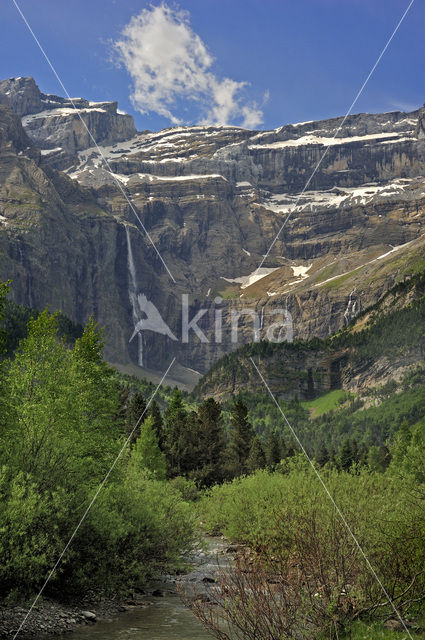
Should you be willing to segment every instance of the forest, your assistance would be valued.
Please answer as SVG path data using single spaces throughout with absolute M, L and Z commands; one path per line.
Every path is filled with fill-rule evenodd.
M 0 597 L 3 602 L 25 602 L 40 588 L 93 498 L 97 497 L 45 591 L 51 598 L 70 599 L 86 591 L 113 594 L 128 592 L 161 572 L 181 570 L 181 553 L 190 548 L 200 532 L 223 536 L 236 545 L 235 561 L 219 574 L 208 598 L 182 596 L 198 618 L 221 640 L 339 637 L 402 638 L 405 623 L 412 637 L 423 637 L 425 588 L 425 370 L 418 365 L 400 380 L 371 390 L 362 397 L 342 391 L 319 400 L 322 410 L 298 399 L 278 403 L 289 423 L 266 393 L 243 393 L 222 403 L 162 386 L 156 395 L 152 384 L 119 374 L 104 361 L 102 331 L 93 319 L 80 328 L 58 314 L 29 312 L 7 301 L 9 286 L 2 283 L 0 297 L 2 358 L 0 368 Z M 96 496 L 105 475 L 108 480 Z

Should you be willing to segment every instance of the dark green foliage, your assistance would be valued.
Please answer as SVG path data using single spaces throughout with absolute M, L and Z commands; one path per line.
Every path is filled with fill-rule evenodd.
M 155 393 L 155 401 L 158 405 L 160 410 L 164 411 L 172 399 L 174 389 L 163 384 L 158 389 L 156 384 L 146 379 L 140 378 L 130 375 L 121 373 L 116 370 L 114 370 L 113 376 L 119 387 L 128 391 L 130 395 L 138 391 L 143 395 L 145 399 L 152 397 Z M 182 398 L 186 398 L 188 394 L 182 390 L 181 392 Z
M 226 442 L 221 413 L 221 406 L 212 398 L 207 398 L 198 406 L 198 418 L 196 426 L 196 438 L 197 436 L 196 449 L 197 467 L 193 476 L 202 486 L 209 486 L 223 480 L 223 456 Z
M 7 348 L 7 342 L 8 334 L 5 325 L 5 308 L 7 304 L 7 300 L 6 298 L 9 291 L 9 287 L 8 283 L 4 283 L 0 282 L 0 356 L 2 356 L 4 352 Z
M 161 412 L 158 403 L 153 399 L 148 409 L 148 414 L 152 419 L 152 424 L 156 434 L 160 448 L 163 449 L 163 441 L 164 437 L 163 428 L 163 422 Z
M 126 433 L 127 437 L 133 430 L 131 441 L 133 443 L 140 435 L 142 425 L 146 410 L 146 402 L 144 397 L 140 391 L 136 391 L 131 397 L 128 403 L 126 413 Z
M 270 432 L 270 433 L 266 441 L 264 449 L 265 457 L 265 461 L 268 467 L 273 468 L 279 463 L 282 457 L 281 444 L 279 438 L 274 430 Z
M 228 468 L 233 476 L 238 476 L 248 472 L 247 461 L 251 448 L 252 441 L 255 435 L 254 430 L 248 419 L 248 410 L 246 406 L 240 399 L 236 399 L 231 410 L 231 418 L 232 432 L 231 430 L 228 451 Z
M 10 299 L 5 302 L 3 313 L 3 325 L 6 338 L 5 343 L 5 349 L 6 355 L 11 356 L 17 348 L 19 341 L 26 337 L 28 333 L 28 323 L 30 319 L 34 319 L 39 315 L 40 311 L 17 304 Z M 58 313 L 57 316 L 58 335 L 63 338 L 67 344 L 73 344 L 83 334 L 83 327 L 79 324 L 72 321 L 63 314 Z
M 265 467 L 266 461 L 264 451 L 258 436 L 254 436 L 251 441 L 251 445 L 248 457 L 246 461 L 246 467 L 248 472 L 252 473 L 256 471 Z
M 370 447 L 367 457 L 367 461 L 368 465 L 371 470 L 383 473 L 387 468 L 390 462 L 390 454 L 388 448 L 384 445 L 379 446 L 374 446 Z
M 331 458 L 330 453 L 326 446 L 322 445 L 319 449 L 316 456 L 315 456 L 317 464 L 320 466 L 324 466 L 325 465 L 329 462 Z
M 164 417 L 164 449 L 167 461 L 167 469 L 168 477 L 173 477 L 186 474 L 193 467 L 194 449 L 193 434 L 192 427 L 196 420 L 196 416 L 190 415 L 184 406 L 183 399 L 181 391 L 176 388 L 173 393 L 171 401 L 167 408 Z
M 349 471 L 356 459 L 355 451 L 355 447 L 353 446 L 353 442 L 347 437 L 344 441 L 342 445 L 339 457 L 339 464 L 340 468 L 344 471 Z
M 209 486 L 223 479 L 223 454 L 225 447 L 225 433 L 223 428 L 220 405 L 210 398 L 200 404 L 197 411 L 188 412 L 183 403 L 181 391 L 175 390 L 171 401 L 164 414 L 164 422 L 162 446 L 167 460 L 167 473 L 169 478 L 183 475 L 194 480 L 201 486 Z

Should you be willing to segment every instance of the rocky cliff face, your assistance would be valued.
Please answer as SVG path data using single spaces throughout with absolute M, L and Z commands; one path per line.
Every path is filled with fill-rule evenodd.
M 212 396 L 220 402 L 240 393 L 250 393 L 267 392 L 259 378 L 256 366 L 265 378 L 269 388 L 278 399 L 287 400 L 295 399 L 309 400 L 339 387 L 363 397 L 368 396 L 373 388 L 380 387 L 389 382 L 401 381 L 408 372 L 423 367 L 425 343 L 423 328 L 425 313 L 425 274 L 422 250 L 422 271 L 414 277 L 400 283 L 386 292 L 379 302 L 357 317 L 343 330 L 325 340 L 314 339 L 304 342 L 274 344 L 266 343 L 244 345 L 234 352 L 218 360 L 199 382 L 194 391 L 194 397 L 203 398 Z
M 423 229 L 425 210 L 425 143 L 423 132 L 424 108 L 410 113 L 366 114 L 350 116 L 341 128 L 342 118 L 285 126 L 269 132 L 254 132 L 235 127 L 178 127 L 155 133 L 135 131 L 131 118 L 118 113 L 116 103 L 94 103 L 76 98 L 73 106 L 63 98 L 42 94 L 32 79 L 11 79 L 0 83 L 0 100 L 22 117 L 23 131 L 16 117 L 4 107 L 1 120 L 9 156 L 1 161 L 2 242 L 7 256 L 0 271 L 0 277 L 15 277 L 15 296 L 21 303 L 60 308 L 75 320 L 83 323 L 92 311 L 107 329 L 107 356 L 115 362 L 131 362 L 158 369 L 168 363 L 173 353 L 183 365 L 204 372 L 220 356 L 253 337 L 253 312 L 257 313 L 257 335 L 265 337 L 272 324 L 290 312 L 294 337 L 325 336 L 341 327 L 365 307 L 377 301 L 394 283 L 414 273 L 423 253 Z M 151 302 L 174 336 L 143 329 L 132 338 L 136 321 L 146 319 L 146 303 Z M 199 325 L 209 342 L 191 332 L 188 344 L 182 342 L 182 294 L 188 294 L 189 318 L 200 312 Z M 256 270 L 288 215 L 290 216 L 261 269 Z M 232 342 L 231 324 L 240 313 L 238 343 Z M 328 150 L 306 191 L 302 189 L 329 144 Z M 145 231 L 158 249 L 174 279 L 169 276 Z M 40 183 L 48 184 L 55 197 L 45 195 Z M 222 340 L 217 342 L 217 327 L 222 326 Z M 96 147 L 83 124 L 80 115 L 96 141 Z
M 136 132 L 132 116 L 117 112 L 117 102 L 91 102 L 81 98 L 66 99 L 55 95 L 41 93 L 33 78 L 12 78 L 0 82 L 0 102 L 22 117 L 22 123 L 31 140 L 38 146 L 49 165 L 59 169 L 66 168 L 74 164 L 77 158 L 76 153 L 95 144 L 111 144 L 131 138 Z

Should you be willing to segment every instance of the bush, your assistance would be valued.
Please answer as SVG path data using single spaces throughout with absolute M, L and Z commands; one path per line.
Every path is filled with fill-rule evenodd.
M 371 473 L 365 470 L 349 473 L 325 468 L 322 473 L 326 485 L 350 527 L 349 531 L 314 473 L 300 457 L 286 463 L 283 474 L 262 471 L 220 487 L 213 488 L 202 502 L 202 520 L 209 533 L 220 531 L 232 540 L 247 545 L 234 566 L 222 572 L 218 580 L 218 590 L 209 594 L 217 606 L 209 609 L 203 599 L 195 598 L 192 603 L 195 614 L 222 639 L 232 637 L 231 633 L 219 636 L 218 630 L 228 623 L 242 630 L 242 637 L 257 639 L 309 638 L 325 631 L 332 632 L 363 616 L 386 617 L 394 612 L 350 532 L 354 534 L 393 602 L 404 615 L 419 601 L 425 599 L 425 576 L 421 571 L 425 558 L 425 520 L 423 516 L 423 494 L 412 491 L 412 484 L 391 474 Z
M 183 500 L 187 502 L 193 502 L 199 499 L 201 493 L 198 488 L 195 482 L 182 476 L 179 476 L 174 478 L 170 481 L 170 485 L 179 492 Z
M 102 335 L 94 321 L 90 321 L 71 350 L 58 337 L 58 318 L 44 312 L 29 321 L 28 336 L 21 341 L 13 360 L 4 362 L 0 372 L 0 597 L 14 599 L 28 596 L 39 589 L 52 569 L 124 443 L 122 417 L 119 402 L 119 390 L 112 376 L 112 371 L 102 359 Z M 178 563 L 180 552 L 190 545 L 193 534 L 192 508 L 182 499 L 181 493 L 162 480 L 165 476 L 165 464 L 152 427 L 152 420 L 148 419 L 131 451 L 125 451 L 82 525 L 48 585 L 47 592 L 59 596 L 95 589 L 114 592 L 130 588 L 169 563 Z

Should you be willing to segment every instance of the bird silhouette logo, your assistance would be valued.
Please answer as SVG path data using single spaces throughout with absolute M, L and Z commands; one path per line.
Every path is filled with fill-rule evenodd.
M 138 333 L 142 331 L 149 330 L 159 334 L 165 335 L 175 341 L 178 340 L 162 317 L 158 310 L 152 302 L 148 300 L 144 294 L 137 294 L 137 304 L 140 314 L 144 313 L 147 316 L 137 321 L 132 335 L 129 340 L 130 343 Z

